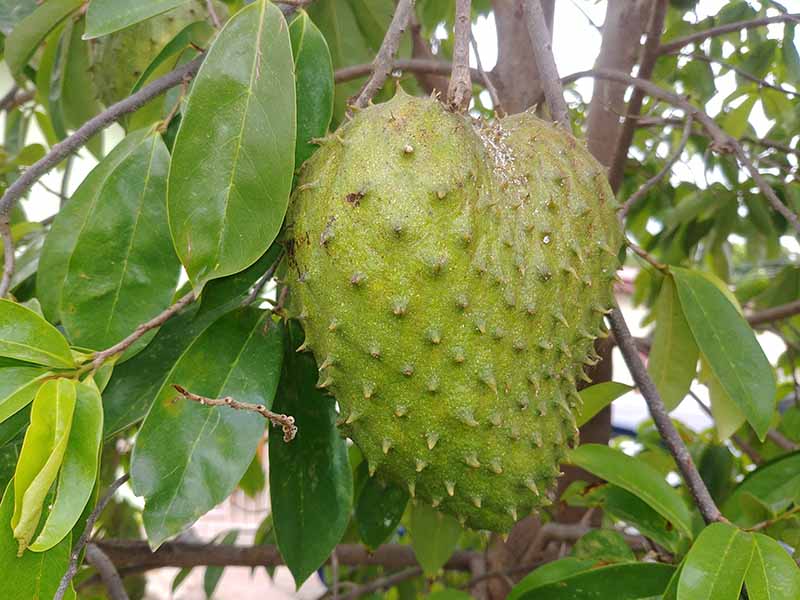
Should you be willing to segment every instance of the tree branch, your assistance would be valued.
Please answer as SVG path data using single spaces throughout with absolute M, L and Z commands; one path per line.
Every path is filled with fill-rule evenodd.
M 393 69 L 394 57 L 398 49 L 401 37 L 408 25 L 413 7 L 414 0 L 399 0 L 394 15 L 378 52 L 372 64 L 372 74 L 355 100 L 354 105 L 359 108 L 365 107 L 383 85 Z
M 86 549 L 86 560 L 90 564 L 97 570 L 109 594 L 111 600 L 130 600 L 121 579 L 113 563 L 105 553 L 96 544 L 89 544 Z
M 399 59 L 394 62 L 394 69 L 418 73 L 426 73 L 438 75 L 445 75 L 449 76 L 452 70 L 452 63 L 445 62 L 437 59 Z M 341 68 L 335 71 L 334 78 L 335 83 L 340 83 L 359 78 L 372 72 L 373 67 L 372 63 L 365 63 Z M 471 78 L 477 80 L 481 79 L 480 72 L 476 69 L 470 69 L 471 73 Z
M 759 86 L 775 90 L 787 95 L 796 97 L 800 97 L 800 93 L 770 83 L 749 73 L 740 67 L 725 61 L 709 57 L 704 54 L 700 53 L 682 54 L 678 53 L 677 56 L 687 58 L 691 60 L 699 60 L 710 64 L 714 63 L 719 65 L 724 68 L 729 69 L 738 74 L 745 79 L 755 83 Z
M 421 575 L 422 571 L 421 567 L 411 567 L 384 577 L 379 578 L 357 587 L 348 593 L 342 596 L 340 600 L 354 600 L 363 596 L 369 594 L 390 589 L 398 584 Z
M 9 292 L 15 267 L 15 250 L 8 215 L 0 215 L 0 236 L 2 240 L 4 256 L 4 261 L 2 276 L 0 279 L 0 298 L 5 297 Z
M 488 92 L 492 101 L 494 113 L 502 116 L 504 114 L 497 91 L 489 76 L 483 68 L 479 52 L 477 43 L 471 29 L 470 30 L 470 43 L 476 58 L 477 68 L 480 74 L 480 77 L 484 84 L 484 86 Z
M 449 106 L 455 111 L 463 112 L 468 109 L 472 93 L 471 75 L 469 65 L 469 48 L 471 32 L 471 0 L 456 0 L 454 32 L 453 64 L 447 97 Z
M 710 38 L 737 31 L 745 30 L 762 26 L 774 23 L 780 23 L 790 21 L 795 21 L 800 17 L 800 13 L 792 14 L 785 13 L 780 15 L 758 18 L 759 19 L 746 20 L 725 24 L 682 37 L 662 45 L 657 49 L 660 55 L 673 53 L 690 44 L 695 43 L 702 42 Z
M 86 122 L 74 133 L 52 147 L 44 157 L 26 169 L 18 179 L 8 188 L 0 201 L 0 216 L 8 215 L 12 207 L 32 186 L 38 179 L 83 145 L 96 133 L 125 115 L 135 111 L 154 98 L 196 74 L 204 57 L 200 56 L 185 65 L 154 81 L 129 97 L 115 104 Z
M 750 314 L 747 318 L 748 323 L 754 327 L 781 320 L 800 314 L 800 299 L 796 301 L 770 308 Z

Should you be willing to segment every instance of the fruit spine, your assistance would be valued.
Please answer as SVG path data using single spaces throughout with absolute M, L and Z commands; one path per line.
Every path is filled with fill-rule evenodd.
M 578 141 L 528 113 L 474 126 L 468 118 L 448 112 L 436 100 L 415 98 L 399 92 L 392 101 L 363 110 L 329 138 L 304 166 L 287 222 L 288 281 L 293 312 L 303 323 L 307 338 L 301 349 L 312 350 L 320 368 L 319 386 L 337 396 L 343 431 L 361 447 L 372 474 L 408 487 L 409 493 L 457 517 L 470 527 L 503 531 L 534 508 L 546 504 L 568 445 L 578 441 L 572 410 L 580 400 L 575 381 L 593 358 L 593 340 L 602 333 L 602 315 L 609 307 L 621 236 L 617 223 L 613 196 L 601 168 Z

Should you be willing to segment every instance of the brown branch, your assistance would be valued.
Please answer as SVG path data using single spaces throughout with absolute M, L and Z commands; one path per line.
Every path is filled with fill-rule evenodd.
M 750 314 L 747 318 L 748 323 L 754 327 L 782 320 L 800 314 L 800 299 L 792 302 L 774 307 Z
M 35 97 L 35 92 L 26 90 L 22 90 L 15 85 L 9 92 L 0 99 L 0 111 L 10 112 L 19 106 L 31 100 Z
M 702 42 L 710 38 L 737 31 L 745 30 L 762 26 L 774 23 L 778 23 L 797 20 L 800 14 L 784 14 L 755 19 L 739 21 L 722 25 L 688 35 L 666 43 L 660 46 L 658 51 L 660 55 L 673 53 L 690 44 L 695 43 Z
M 399 59 L 394 62 L 394 69 L 418 73 L 425 73 L 439 75 L 450 75 L 452 68 L 452 63 L 445 62 L 437 59 L 425 59 L 417 58 L 415 59 Z M 372 63 L 363 63 L 338 69 L 334 74 L 334 79 L 335 83 L 341 83 L 359 78 L 372 72 L 373 67 Z M 480 72 L 476 69 L 471 69 L 471 78 L 477 80 L 481 79 Z
M 782 449 L 791 452 L 798 450 L 800 446 L 792 441 L 776 430 L 771 429 L 767 431 L 766 438 Z
M 8 215 L 0 215 L 0 236 L 2 240 L 4 256 L 2 277 L 0 279 L 0 298 L 5 297 L 10 290 L 13 275 L 15 267 L 15 249 Z
M 154 98 L 196 74 L 203 60 L 203 55 L 151 83 L 132 95 L 108 108 L 85 123 L 76 131 L 62 141 L 54 145 L 44 157 L 26 169 L 19 178 L 10 185 L 0 200 L 0 215 L 8 215 L 11 209 L 16 203 L 32 186 L 38 179 L 83 145 L 95 134 L 122 117 L 137 110 Z
M 469 66 L 469 48 L 471 32 L 471 0 L 456 0 L 455 13 L 454 35 L 453 62 L 447 97 L 450 108 L 455 111 L 464 112 L 469 108 L 472 92 L 471 74 Z
M 800 97 L 800 93 L 796 92 L 768 82 L 749 73 L 740 67 L 725 61 L 709 57 L 701 53 L 692 53 L 690 54 L 677 54 L 677 56 L 691 59 L 692 60 L 699 60 L 710 64 L 715 63 L 723 67 L 731 70 L 738 74 L 745 79 L 755 83 L 760 87 L 772 89 L 791 96 Z
M 252 291 L 242 303 L 243 307 L 252 303 L 260 296 L 263 289 L 266 285 L 273 277 L 284 256 L 284 251 L 282 250 L 274 262 L 256 283 Z
M 96 544 L 89 544 L 86 549 L 86 559 L 98 572 L 102 581 L 105 586 L 111 600 L 129 600 L 129 597 L 122 582 L 122 580 L 113 563 L 105 553 Z
M 92 369 L 96 371 L 108 359 L 125 351 L 148 332 L 154 328 L 159 327 L 187 305 L 193 302 L 196 298 L 195 292 L 191 291 L 185 295 L 176 302 L 154 318 L 137 326 L 133 333 L 111 347 L 105 350 L 96 353 L 92 360 Z
M 739 161 L 751 175 L 754 181 L 761 192 L 767 199 L 776 211 L 783 216 L 796 232 L 800 233 L 800 217 L 782 202 L 770 185 L 766 181 L 745 152 L 741 145 L 736 142 L 736 155 Z
M 403 582 L 416 577 L 422 574 L 422 567 L 411 567 L 396 573 L 383 577 L 374 580 L 357 587 L 345 595 L 341 596 L 341 600 L 354 600 L 368 594 L 388 590 L 397 585 Z
M 505 114 L 502 108 L 497 91 L 490 78 L 484 69 L 481 61 L 477 43 L 471 29 L 470 30 L 470 43 L 476 58 L 477 68 L 484 85 L 490 96 L 493 105 L 493 109 L 495 113 L 501 116 Z
M 206 8 L 213 25 L 215 29 L 221 29 L 222 25 L 219 17 L 216 12 L 213 0 L 206 0 Z
M 691 115 L 685 121 L 683 134 L 674 152 L 666 162 L 661 170 L 654 176 L 648 180 L 633 194 L 629 198 L 622 206 L 619 212 L 619 219 L 624 220 L 631 208 L 638 202 L 671 171 L 673 165 L 677 162 L 686 146 L 691 133 L 693 122 Z
M 413 0 L 399 0 L 394 15 L 378 52 L 372 64 L 372 74 L 353 103 L 356 107 L 361 108 L 365 107 L 383 85 L 392 70 L 395 56 L 399 47 L 400 39 L 408 25 L 413 6 Z
M 80 555 L 83 549 L 88 543 L 95 523 L 116 492 L 129 478 L 129 474 L 126 473 L 115 481 L 108 489 L 92 511 L 87 519 L 83 532 L 73 547 L 70 557 L 70 561 L 67 570 L 61 580 L 54 596 L 53 600 L 63 600 L 71 582 L 78 570 L 78 563 Z
M 534 60 L 541 77 L 545 96 L 552 118 L 567 131 L 571 131 L 568 111 L 554 58 L 552 52 L 552 44 L 550 40 L 550 34 L 540 0 L 525 0 L 524 7 L 527 26 L 534 51 Z
M 293 440 L 298 430 L 294 417 L 288 415 L 276 413 L 268 409 L 264 405 L 240 402 L 229 396 L 222 398 L 210 398 L 198 395 L 187 390 L 180 385 L 176 384 L 171 385 L 180 395 L 189 400 L 208 406 L 225 406 L 237 410 L 241 410 L 255 412 L 267 419 L 275 426 L 281 427 L 284 435 L 284 442 L 289 442 Z

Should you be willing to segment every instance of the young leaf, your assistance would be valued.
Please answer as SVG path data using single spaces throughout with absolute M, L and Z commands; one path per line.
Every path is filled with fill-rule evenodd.
M 580 427 L 590 420 L 604 408 L 616 399 L 634 388 L 627 385 L 616 382 L 602 382 L 579 391 L 583 404 L 576 415 L 576 425 Z
M 133 2 L 126 0 L 92 0 L 89 5 L 86 18 L 87 22 L 84 39 L 90 39 L 106 35 L 126 28 L 137 23 L 181 5 L 186 4 L 188 0 L 140 0 Z
M 282 355 L 282 327 L 272 322 L 264 331 L 271 314 L 253 309 L 243 309 L 223 316 L 201 334 L 181 356 L 167 375 L 139 432 L 131 461 L 131 481 L 135 493 L 145 497 L 144 523 L 150 544 L 154 549 L 222 501 L 231 493 L 249 465 L 265 427 L 264 419 L 254 414 L 225 407 L 210 407 L 178 397 L 171 384 L 179 384 L 194 393 L 211 398 L 230 396 L 237 400 L 270 407 L 277 387 Z
M 586 470 L 626 490 L 640 498 L 690 538 L 692 534 L 690 513 L 683 499 L 664 479 L 655 469 L 644 462 L 607 446 L 595 444 L 586 444 L 571 451 L 568 455 L 569 462 Z
M 297 105 L 297 139 L 295 151 L 295 168 L 299 168 L 311 155 L 317 147 L 310 140 L 323 137 L 326 133 L 332 117 L 334 91 L 333 68 L 329 49 L 324 37 L 305 11 L 300 10 L 289 26 L 295 69 L 295 78 Z
M 695 600 L 702 598 L 725 600 L 738 598 L 744 578 L 751 560 L 754 545 L 752 536 L 730 525 L 722 523 L 712 523 L 702 531 L 688 553 L 679 579 L 677 595 L 677 600 Z
M 32 402 L 43 379 L 53 374 L 43 369 L 29 366 L 10 366 L 0 369 L 0 424 Z
M 749 600 L 795 600 L 800 597 L 800 569 L 788 551 L 772 538 L 762 534 L 753 533 L 754 546 L 751 562 L 745 577 L 745 582 Z
M 714 283 L 698 272 L 672 267 L 672 271 L 683 311 L 699 348 L 721 386 L 743 412 L 761 440 L 765 437 L 774 411 L 776 388 L 773 371 L 751 328 L 729 300 Z
M 280 10 L 270 2 L 259 0 L 240 10 L 225 26 L 212 45 L 194 82 L 173 148 L 168 187 L 169 224 L 176 250 L 196 290 L 200 291 L 209 280 L 238 272 L 256 261 L 276 238 L 287 207 L 294 167 L 295 135 L 295 94 L 291 48 L 287 25 Z M 201 198 L 203 210 L 197 210 Z
M 59 331 L 31 309 L 6 299 L 0 299 L 0 356 L 56 368 L 68 369 L 75 366 L 68 344 Z
M 67 447 L 76 399 L 76 384 L 74 380 L 60 378 L 46 381 L 40 388 L 32 404 L 30 425 L 27 430 L 14 476 L 15 485 L 14 513 L 11 520 L 14 536 L 18 541 L 20 556 L 28 546 L 38 526 L 45 498 L 57 476 Z
M 55 29 L 59 24 L 82 5 L 84 0 L 50 0 L 40 5 L 40 6 L 15 26 L 5 42 L 5 59 L 12 74 L 16 74 L 22 70 L 39 45 L 49 33 Z
M 545 564 L 537 568 L 517 583 L 506 598 L 506 600 L 519 600 L 525 592 L 552 583 L 557 582 L 582 572 L 590 570 L 596 563 L 596 561 L 588 560 L 583 560 L 573 557 L 566 557 Z
M 461 536 L 462 528 L 454 517 L 442 513 L 421 502 L 412 503 L 409 528 L 415 555 L 425 574 L 430 577 L 436 575 L 453 553 Z
M 93 206 L 76 237 L 63 286 L 60 310 L 62 323 L 74 345 L 97 349 L 109 347 L 131 333 L 137 325 L 157 315 L 169 305 L 178 279 L 179 264 L 172 247 L 166 220 L 165 194 L 169 154 L 159 134 L 151 133 L 118 164 L 99 190 Z M 154 333 L 143 337 L 127 354 L 134 353 L 152 339 Z
M 316 364 L 311 356 L 294 352 L 302 344 L 303 335 L 297 323 L 289 321 L 281 383 L 273 410 L 294 416 L 299 430 L 295 439 L 286 444 L 277 432 L 269 435 L 270 490 L 275 531 L 278 547 L 298 586 L 323 564 L 342 537 L 349 522 L 353 498 L 352 472 L 348 460 L 346 444 L 335 427 L 336 413 L 333 399 L 326 396 L 316 387 L 318 376 Z
M 374 477 L 368 477 L 361 489 L 356 503 L 355 514 L 359 535 L 363 542 L 371 548 L 376 548 L 386 541 L 388 537 L 393 534 L 402 517 L 409 499 L 408 491 L 393 484 L 387 484 Z
M 67 445 L 63 460 L 55 499 L 41 531 L 29 549 L 36 552 L 48 551 L 67 536 L 78 521 L 93 492 L 97 476 L 100 445 L 102 440 L 103 407 L 99 391 L 94 383 L 77 383 L 75 406 Z
M 670 411 L 676 408 L 686 395 L 696 372 L 699 351 L 682 309 L 675 285 L 671 277 L 665 277 L 655 309 L 656 325 L 648 363 L 648 369 L 666 407 Z

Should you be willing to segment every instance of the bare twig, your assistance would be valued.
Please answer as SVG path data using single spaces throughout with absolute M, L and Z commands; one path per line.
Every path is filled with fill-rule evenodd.
M 63 600 L 71 582 L 78 570 L 78 560 L 83 549 L 89 541 L 95 523 L 116 492 L 130 478 L 127 473 L 120 477 L 111 485 L 97 504 L 87 519 L 85 527 L 80 537 L 73 547 L 70 557 L 70 561 L 67 570 L 61 580 L 58 587 L 53 600 Z
M 214 27 L 214 28 L 219 30 L 222 26 L 220 19 L 215 9 L 213 0 L 206 0 L 207 11 Z
M 9 92 L 0 99 L 0 111 L 5 111 L 10 112 L 14 109 L 35 97 L 34 91 L 22 90 L 15 85 Z
M 69 196 L 68 192 L 70 179 L 75 157 L 72 155 L 66 159 L 60 187 L 59 198 L 59 208 L 62 208 L 67 201 Z
M 571 131 L 567 106 L 563 96 L 563 92 L 552 51 L 552 46 L 545 16 L 541 4 L 541 0 L 525 0 L 524 6 L 527 26 L 534 52 L 534 59 L 542 80 L 544 92 L 553 120 L 558 123 L 567 131 Z
M 758 312 L 753 313 L 746 317 L 749 324 L 754 327 L 782 320 L 800 314 L 800 299 L 792 302 L 763 310 Z
M 122 582 L 122 580 L 113 563 L 105 553 L 96 545 L 90 543 L 86 549 L 86 560 L 90 564 L 97 570 L 105 586 L 111 600 L 129 600 L 129 597 Z
M 428 59 L 417 58 L 413 59 L 399 59 L 394 62 L 394 69 L 401 71 L 405 71 L 449 76 L 452 70 L 452 64 L 447 62 L 436 59 Z M 364 63 L 341 68 L 334 72 L 334 82 L 340 83 L 359 78 L 372 72 L 373 63 Z M 481 80 L 481 73 L 476 69 L 471 69 L 471 78 L 477 80 Z
M 289 442 L 293 440 L 297 433 L 298 429 L 295 423 L 294 417 L 288 415 L 276 413 L 268 409 L 264 405 L 240 402 L 229 396 L 221 398 L 209 398 L 191 392 L 176 383 L 171 385 L 180 395 L 189 400 L 197 402 L 202 405 L 211 406 L 223 406 L 238 410 L 255 412 L 267 419 L 275 426 L 281 427 L 284 435 L 284 442 Z
M 264 287 L 273 277 L 284 255 L 284 251 L 281 251 L 275 261 L 257 282 L 251 292 L 243 302 L 242 305 L 248 305 L 255 301 L 260 295 Z
M 800 447 L 775 429 L 771 429 L 767 431 L 766 437 L 781 449 L 792 452 L 800 449 Z
M 354 600 L 363 596 L 384 590 L 388 590 L 402 582 L 412 579 L 422 574 L 422 569 L 419 567 L 411 567 L 393 574 L 379 578 L 359 586 L 350 592 L 341 597 L 342 600 Z
M 15 249 L 8 215 L 0 215 L 0 236 L 2 240 L 4 256 L 2 277 L 0 279 L 0 298 L 5 297 L 10 289 L 15 266 Z
M 770 24 L 797 20 L 800 14 L 789 14 L 785 13 L 780 15 L 764 17 L 750 20 L 745 20 L 722 25 L 688 35 L 659 46 L 659 54 L 668 54 L 673 53 L 690 44 L 696 44 L 710 38 L 737 31 L 745 30 Z
M 677 162 L 686 146 L 691 133 L 693 119 L 690 115 L 686 120 L 684 126 L 683 134 L 675 150 L 664 165 L 662 169 L 654 176 L 648 180 L 633 194 L 629 198 L 622 206 L 619 212 L 619 218 L 623 221 L 631 208 L 638 202 L 656 185 L 671 171 L 673 165 Z
M 697 60 L 708 63 L 715 63 L 723 67 L 731 70 L 738 74 L 745 79 L 755 83 L 759 86 L 775 90 L 787 95 L 796 97 L 800 97 L 800 93 L 770 83 L 749 73 L 740 67 L 731 63 L 715 58 L 709 57 L 702 53 L 692 53 L 688 54 L 677 54 L 677 56 L 687 58 L 691 60 Z
M 455 12 L 454 35 L 453 62 L 447 97 L 448 104 L 452 110 L 462 112 L 468 109 L 472 93 L 472 85 L 469 64 L 469 47 L 471 31 L 471 0 L 456 0 Z
M 758 452 L 737 434 L 731 435 L 731 439 L 736 446 L 749 457 L 754 464 L 759 465 L 763 463 L 763 459 Z M 696 402 L 698 406 L 705 414 L 713 419 L 713 414 L 710 408 L 690 389 L 688 393 Z
M 739 161 L 751 175 L 754 181 L 761 192 L 767 199 L 775 210 L 785 218 L 790 225 L 794 228 L 796 232 L 800 233 L 800 218 L 785 204 L 780 199 L 753 164 L 750 158 L 741 146 L 736 141 L 736 155 Z
M 174 304 L 152 319 L 137 326 L 134 332 L 113 346 L 95 354 L 92 360 L 92 366 L 93 370 L 97 370 L 106 360 L 125 351 L 149 331 L 160 326 L 182 309 L 197 298 L 193 290 L 185 295 Z
M 400 39 L 408 25 L 414 2 L 413 0 L 399 0 L 394 15 L 378 52 L 372 64 L 372 74 L 354 101 L 354 105 L 359 108 L 365 107 L 383 85 L 393 69 L 394 59 L 399 47 Z
M 484 85 L 490 96 L 495 113 L 501 116 L 504 114 L 497 91 L 489 76 L 483 68 L 476 40 L 470 27 L 470 41 L 474 54 L 475 54 L 477 67 Z
M 204 56 L 201 56 L 158 79 L 127 98 L 113 105 L 88 121 L 70 136 L 52 147 L 44 157 L 26 169 L 22 175 L 8 188 L 0 201 L 0 215 L 7 215 L 15 204 L 39 178 L 83 145 L 96 133 L 125 115 L 135 111 L 152 99 L 179 84 L 187 77 L 195 76 L 202 62 Z
M 630 240 L 626 238 L 625 243 L 632 251 L 647 262 L 652 266 L 657 269 L 664 272 L 668 271 L 668 266 L 658 261 L 650 254 L 645 250 Z

